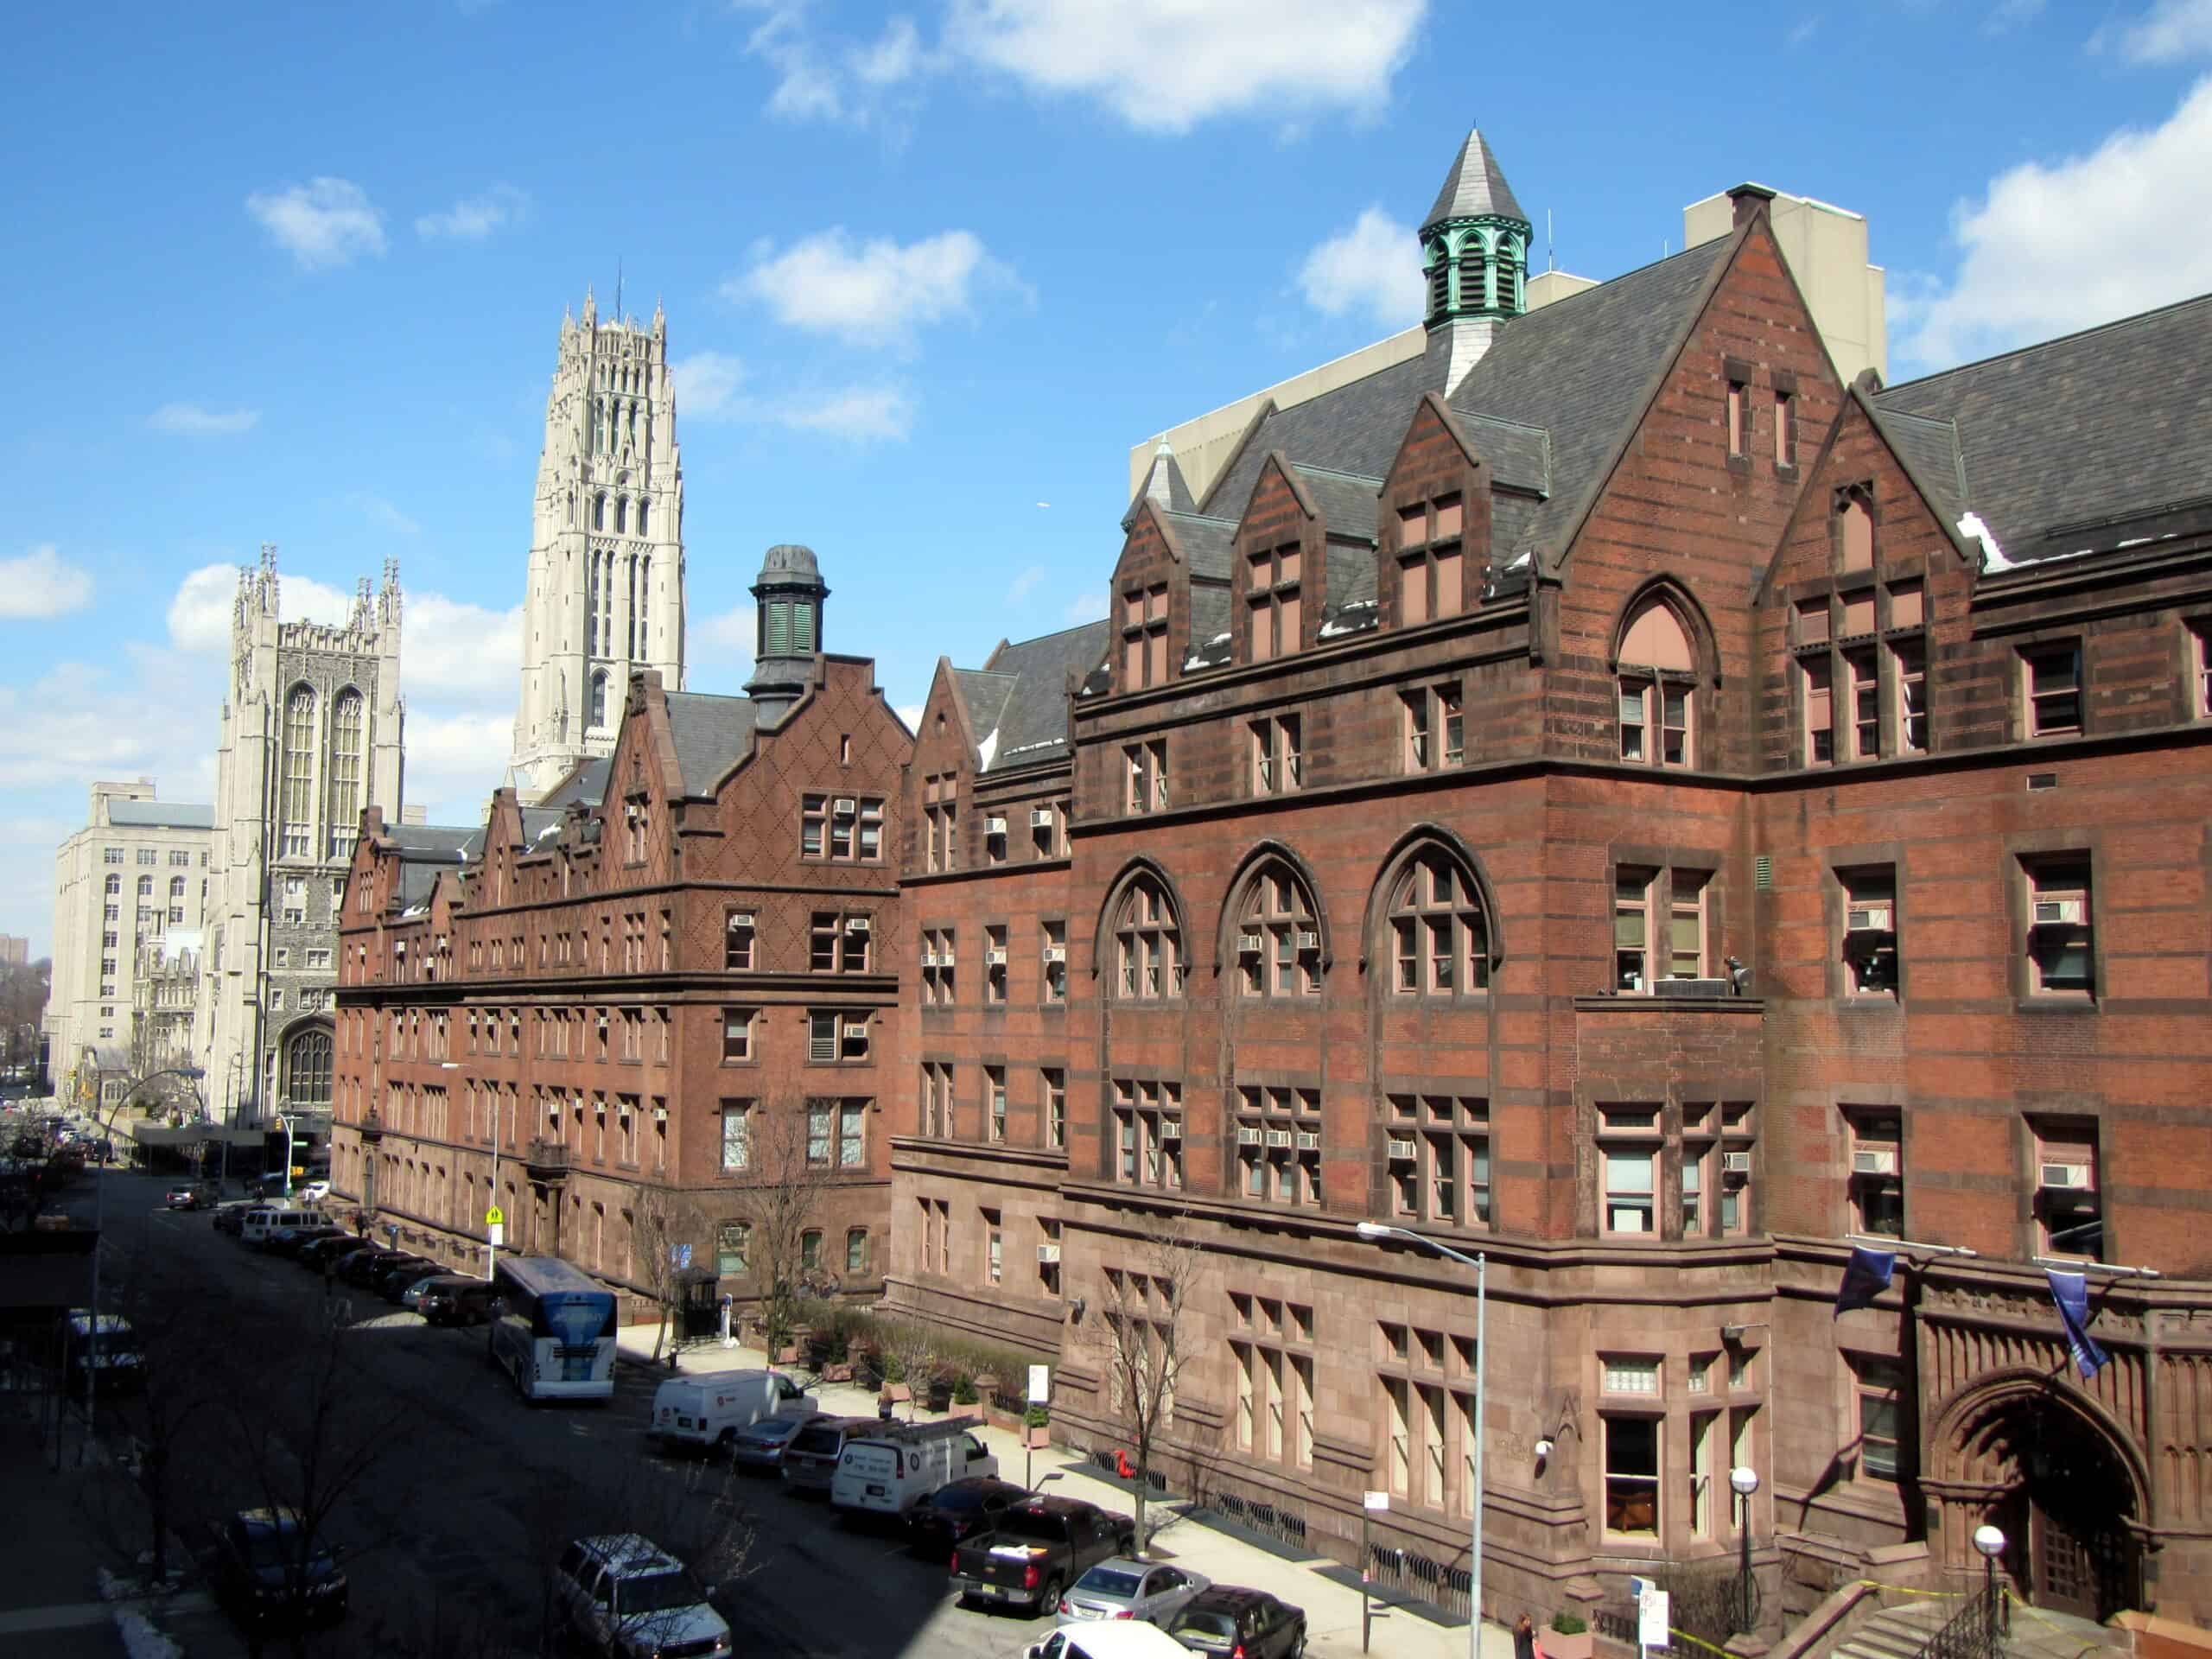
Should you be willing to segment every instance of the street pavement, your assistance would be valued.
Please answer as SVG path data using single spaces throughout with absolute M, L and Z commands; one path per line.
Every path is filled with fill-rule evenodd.
M 741 1655 L 788 1655 L 796 1659 L 1013 1659 L 1052 1622 L 957 1606 L 942 1561 L 915 1557 L 898 1535 L 847 1527 L 824 1503 L 789 1496 L 776 1482 L 730 1476 L 696 1460 L 659 1456 L 645 1435 L 652 1393 L 666 1372 L 639 1363 L 618 1366 L 616 1396 L 605 1406 L 530 1406 L 488 1365 L 482 1329 L 439 1330 L 354 1291 L 340 1424 L 378 1424 L 372 1458 L 334 1508 L 327 1533 L 345 1549 L 353 1612 L 343 1626 L 317 1636 L 308 1651 L 335 1659 L 496 1659 L 539 1652 L 550 1565 L 569 1537 L 635 1529 L 675 1548 L 741 1548 L 742 1569 L 708 1568 Z M 220 1382 L 221 1405 L 179 1448 L 183 1497 L 175 1531 L 196 1544 L 224 1512 L 266 1501 L 245 1465 L 243 1435 L 276 1404 L 305 1400 L 329 1310 L 321 1278 L 215 1232 L 206 1215 L 162 1211 L 161 1179 L 111 1172 L 106 1208 L 117 1295 L 206 1314 L 201 1358 Z M 78 1659 L 122 1652 L 111 1624 L 60 1623 L 11 1632 L 11 1614 L 88 1606 L 100 1547 L 85 1508 L 48 1476 L 45 1509 L 29 1516 L 32 1541 L 0 1581 L 0 1651 Z M 1360 1652 L 1359 1595 L 1313 1569 L 1155 1507 L 1159 1553 L 1217 1580 L 1263 1587 L 1307 1610 L 1313 1654 L 1332 1659 Z M 1370 1650 L 1405 1659 L 1465 1659 L 1466 1627 L 1433 1624 L 1408 1610 L 1380 1611 Z M 189 1659 L 227 1659 L 245 1650 L 219 1612 L 192 1598 L 158 1618 Z M 1054 1489 L 1128 1513 L 1128 1495 L 1057 1448 L 1035 1453 L 1035 1473 L 1059 1472 Z M 760 1364 L 759 1354 L 711 1346 L 683 1355 L 685 1370 Z M 21 1436 L 0 1444 L 8 1461 L 0 1494 L 15 1493 L 35 1452 Z M 983 1429 L 1007 1478 L 1023 1478 L 1023 1452 L 1013 1434 Z M 824 1409 L 872 1413 L 873 1398 L 835 1384 L 822 1390 Z M 1481 1659 L 1511 1659 L 1510 1635 L 1485 1625 Z M 650 1349 L 650 1330 L 624 1332 L 625 1350 Z

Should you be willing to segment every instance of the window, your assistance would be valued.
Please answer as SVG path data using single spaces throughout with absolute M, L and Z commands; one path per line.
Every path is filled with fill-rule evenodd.
M 1182 1186 L 1182 1119 L 1179 1085 L 1171 1082 L 1120 1078 L 1113 1081 L 1116 1179 L 1125 1183 L 1173 1189 Z
M 1009 968 L 1007 926 L 1001 925 L 985 927 L 985 977 L 986 1003 L 1003 1005 L 1007 1001 Z
M 360 692 L 349 689 L 340 694 L 333 705 L 328 745 L 327 822 L 330 857 L 335 860 L 350 859 L 358 834 L 358 824 L 362 808 L 361 788 L 365 728 L 365 702 Z
M 1731 378 L 1727 385 L 1726 413 L 1728 456 L 1732 459 L 1748 458 L 1752 432 L 1751 389 L 1747 382 Z
M 983 1067 L 988 1126 L 988 1139 L 995 1143 L 1004 1143 L 1007 1139 L 1007 1090 L 1005 1067 L 1001 1065 Z
M 1179 926 L 1166 893 L 1155 878 L 1147 874 L 1131 880 L 1116 911 L 1113 931 L 1118 963 L 1117 982 L 1122 1000 L 1156 1000 L 1181 996 L 1185 985 Z
M 1121 690 L 1166 683 L 1168 664 L 1167 634 L 1167 587 L 1163 583 L 1147 588 L 1129 588 L 1122 594 L 1122 668 Z
M 315 761 L 315 693 L 302 684 L 290 691 L 286 702 L 280 817 L 282 856 L 309 857 L 313 845 L 311 829 Z
M 1895 705 L 1896 743 L 1899 753 L 1923 753 L 1927 749 L 1929 738 L 1925 677 L 1925 645 L 1917 639 L 1892 641 L 1889 647 L 1896 692 Z
M 922 1133 L 926 1137 L 951 1139 L 955 1137 L 954 1066 L 947 1062 L 923 1062 L 921 1071 Z
M 119 875 L 111 874 L 105 878 L 104 891 L 106 896 L 119 897 L 122 891 L 122 879 Z
M 1064 1003 L 1066 999 L 1066 926 L 1064 920 L 1046 920 L 1040 925 L 1041 945 L 1041 983 L 1044 1001 L 1048 1003 Z
M 137 893 L 141 899 L 152 898 L 155 889 L 154 877 L 142 876 L 137 879 Z
M 1300 715 L 1266 716 L 1250 721 L 1251 791 L 1256 795 L 1286 792 L 1302 786 L 1302 759 Z
M 2188 630 L 2188 676 L 2190 690 L 2190 717 L 2202 719 L 2212 715 L 2212 624 L 2198 623 Z
M 872 929 L 872 917 L 828 911 L 811 912 L 810 929 L 810 969 L 814 972 L 866 973 L 870 971 Z
M 1322 1127 L 1318 1090 L 1247 1084 L 1239 1089 L 1236 1134 L 1241 1195 L 1280 1203 L 1314 1206 L 1321 1203 L 1320 1164 Z
M 830 1010 L 809 1011 L 809 1061 L 814 1064 L 836 1064 L 865 1062 L 870 1056 L 868 1017 L 866 1010 Z
M 1456 682 L 1400 693 L 1402 709 L 1402 762 L 1407 772 L 1418 772 L 1459 766 L 1464 760 L 1464 724 L 1459 687 Z
M 1398 625 L 1410 626 L 1459 613 L 1465 607 L 1462 540 L 1465 514 L 1463 499 L 1457 493 L 1399 510 L 1400 545 L 1397 570 Z
M 1891 866 L 1838 873 L 1844 893 L 1844 932 L 1843 954 L 1848 990 L 1852 995 L 1895 996 L 1898 987 L 1898 958 L 1894 870 Z
M 1067 1141 L 1067 1119 L 1065 1072 L 1057 1069 L 1045 1069 L 1039 1071 L 1045 1106 L 1046 1147 L 1052 1148 L 1064 1148 Z
M 2027 869 L 2027 957 L 2031 993 L 2086 997 L 2094 993 L 2094 978 L 2089 862 L 2066 860 L 2037 863 Z
M 958 868 L 957 797 L 958 777 L 952 772 L 931 776 L 925 781 L 925 869 L 930 872 L 949 872 Z
M 302 925 L 306 921 L 306 883 L 303 879 L 288 878 L 283 882 L 281 918 L 285 924 Z
M 1400 1218 L 1473 1228 L 1488 1228 L 1491 1223 L 1488 1103 L 1485 1099 L 1433 1096 L 1391 1095 L 1386 1122 L 1388 1177 L 1394 1213 Z
M 1029 808 L 1029 818 L 1033 856 L 1039 859 L 1053 857 L 1063 851 L 1062 829 L 1065 814 L 1064 806 L 1049 804 Z
M 109 865 L 120 865 L 124 863 L 123 849 L 117 847 L 107 847 L 103 849 L 103 863 Z
M 2028 648 L 2022 652 L 2027 735 L 2033 737 L 2077 733 L 2082 729 L 2082 659 L 2078 643 Z
M 1862 1479 L 1897 1482 L 1904 1473 L 1903 1442 L 1904 1420 L 1898 1403 L 1903 1384 L 1902 1370 L 1894 1360 L 1849 1353 L 1845 1357 L 1851 1366 L 1859 1430 L 1857 1473 Z
M 1278 1344 L 1260 1344 L 1241 1340 L 1230 1344 L 1232 1365 L 1236 1373 L 1237 1408 L 1235 1433 L 1237 1450 L 1268 1461 L 1306 1469 L 1313 1464 L 1313 1364 L 1310 1357 L 1287 1351 Z
M 744 1223 L 731 1222 L 721 1224 L 716 1230 L 716 1266 L 718 1275 L 741 1277 L 747 1274 L 747 1253 L 749 1243 L 749 1227 Z
M 820 1272 L 823 1234 L 817 1230 L 809 1230 L 802 1233 L 800 1243 L 800 1268 L 803 1272 L 811 1274 Z
M 1660 1419 L 1648 1416 L 1607 1414 L 1601 1418 L 1605 1457 L 1605 1532 L 1610 1536 L 1657 1537 L 1660 1528 Z
M 1714 1443 L 1719 1437 L 1714 1431 L 1720 1414 L 1718 1411 L 1693 1414 L 1690 1419 L 1690 1445 L 1688 1491 L 1691 1535 L 1694 1539 L 1712 1536 L 1713 1517 L 1712 1502 L 1714 1491 Z
M 1003 1274 L 1004 1243 L 1001 1211 L 986 1210 L 981 1212 L 985 1230 L 986 1257 L 985 1265 L 986 1282 L 994 1285 L 1001 1284 Z
M 724 1173 L 742 1173 L 749 1167 L 749 1120 L 753 1103 L 724 1101 L 721 1107 L 721 1169 Z
M 1300 550 L 1295 543 L 1252 554 L 1246 563 L 1246 601 L 1249 626 L 1250 660 L 1257 662 L 1297 652 L 1301 643 Z
M 327 1029 L 315 1028 L 294 1035 L 285 1043 L 283 1095 L 296 1107 L 328 1107 L 332 1101 L 331 1084 L 333 1047 L 331 1033 Z M 270 992 L 272 1010 L 277 1006 L 276 1000 L 281 993 Z
M 806 1104 L 806 1163 L 814 1166 L 826 1166 L 831 1163 L 834 1154 L 833 1140 L 836 1125 L 836 1102 L 810 1098 Z
M 1843 1109 L 1849 1141 L 1848 1205 L 1852 1230 L 1872 1236 L 1895 1237 L 1904 1236 L 1902 1129 L 1901 1116 L 1890 1109 L 1847 1107 Z
M 1656 1233 L 1656 1175 L 1661 1148 L 1658 1106 L 1653 1105 L 1602 1106 L 1598 1116 L 1603 1187 L 1600 1195 L 1600 1233 L 1639 1236 Z
M 308 971 L 327 971 L 331 966 L 331 952 L 327 949 L 309 948 L 305 950 L 305 965 Z
M 880 859 L 884 808 L 881 798 L 805 792 L 801 798 L 801 856 L 810 859 L 826 859 L 835 861 L 875 861 Z
M 956 1000 L 956 929 L 924 930 L 921 940 L 921 974 L 925 1004 L 948 1007 Z
M 156 849 L 149 848 L 139 848 L 136 853 L 136 863 L 143 867 L 156 867 L 159 862 L 159 854 Z
M 847 1101 L 840 1104 L 837 1110 L 837 1162 L 839 1168 L 862 1168 L 866 1162 L 865 1123 L 869 1104 L 866 1101 Z
M 1127 780 L 1125 811 L 1132 816 L 1166 809 L 1169 804 L 1166 743 L 1163 739 L 1124 747 L 1122 753 Z
M 750 970 L 754 963 L 755 913 L 750 911 L 731 911 L 726 913 L 725 934 L 725 969 L 737 971 Z
M 1790 467 L 1796 465 L 1796 430 L 1795 393 L 1777 388 L 1772 397 L 1774 462 L 1777 467 Z
M 1643 993 L 1649 989 L 1650 912 L 1658 872 L 1624 867 L 1616 871 L 1615 925 L 1616 946 L 1615 989 L 1621 992 Z
M 1320 936 L 1313 904 L 1302 880 L 1287 864 L 1272 859 L 1249 876 L 1236 906 L 1238 918 L 1235 946 L 1238 985 L 1246 997 L 1313 995 L 1320 989 Z
M 1872 648 L 1844 652 L 1842 658 L 1847 685 L 1850 715 L 1850 753 L 1853 760 L 1878 759 L 1880 752 L 1879 690 L 1876 653 Z
M 1040 1242 L 1037 1252 L 1037 1270 L 1039 1289 L 1044 1295 L 1057 1297 L 1060 1294 L 1061 1248 L 1060 1223 L 1041 1217 L 1038 1223 Z
M 1805 731 L 1804 735 L 1805 762 L 1809 766 L 1832 764 L 1834 759 L 1834 720 L 1830 660 L 1826 653 L 1804 658 L 1800 662 Z
M 984 823 L 984 836 L 986 863 L 994 866 L 1005 863 L 1007 855 L 1007 826 L 1006 816 L 1001 812 L 987 815 Z
M 1751 1108 L 1744 1103 L 1684 1103 L 1680 1161 L 1681 1229 L 1682 1236 L 1738 1236 L 1749 1230 L 1750 1185 L 1753 1152 Z
M 870 1258 L 869 1235 L 866 1228 L 851 1228 L 846 1235 L 845 1270 L 848 1274 L 860 1274 L 868 1272 Z
M 2039 1253 L 2101 1260 L 2104 1255 L 2098 1154 L 2094 1123 L 2078 1122 L 2036 1121 L 2031 1123 L 2036 1166 L 2035 1217 Z
M 1485 912 L 1471 874 L 1440 849 L 1429 849 L 1413 854 L 1392 883 L 1388 916 L 1393 964 L 1391 989 L 1396 995 L 1456 995 L 1488 989 L 1491 962 Z
M 1873 560 L 1873 524 L 1869 488 L 1860 486 L 1837 492 L 1832 509 L 1834 543 L 1840 569 L 1846 573 L 1871 569 Z
M 1626 627 L 1618 649 L 1619 747 L 1622 760 L 1636 763 L 1679 768 L 1691 764 L 1694 661 L 1689 640 L 1681 621 L 1667 604 L 1653 597 L 1638 608 Z

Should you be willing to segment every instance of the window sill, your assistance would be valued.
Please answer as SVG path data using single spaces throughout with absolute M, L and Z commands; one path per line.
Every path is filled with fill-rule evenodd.
M 2088 1015 L 2097 1012 L 2097 1001 L 2093 994 L 2030 993 L 2014 999 L 2014 1012 L 2020 1014 Z

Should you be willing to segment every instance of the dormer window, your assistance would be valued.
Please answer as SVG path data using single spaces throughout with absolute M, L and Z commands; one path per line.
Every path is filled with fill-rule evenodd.
M 1163 582 L 1147 588 L 1130 588 L 1122 596 L 1123 652 L 1122 689 L 1127 690 L 1167 682 L 1167 588 Z
M 1402 626 L 1459 613 L 1464 607 L 1464 499 L 1456 493 L 1400 510 L 1400 549 L 1398 557 L 1398 620 Z
M 1301 553 L 1295 543 L 1251 555 L 1247 566 L 1247 601 L 1249 622 L 1250 658 L 1256 663 L 1295 652 L 1300 645 L 1301 605 L 1300 598 Z

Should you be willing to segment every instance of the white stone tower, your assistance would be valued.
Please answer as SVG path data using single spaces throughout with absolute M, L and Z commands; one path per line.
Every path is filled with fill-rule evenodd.
M 338 907 L 365 807 L 377 805 L 392 823 L 401 817 L 404 703 L 400 695 L 401 596 L 396 560 L 386 560 L 378 593 L 363 578 L 345 626 L 282 620 L 275 549 L 264 544 L 259 565 L 243 568 L 234 603 L 232 678 L 221 714 L 210 890 L 206 911 L 199 1030 L 206 1034 L 204 1094 L 216 1113 L 248 1126 L 289 1107 L 310 1130 L 329 1109 Z
M 620 317 L 601 321 L 588 289 L 581 323 L 564 315 L 537 480 L 524 613 L 520 698 L 512 751 L 513 781 L 526 802 L 550 791 L 580 760 L 611 753 L 632 668 L 657 668 L 671 690 L 683 683 L 684 625 L 682 478 L 664 315 L 658 305 L 649 328 Z

